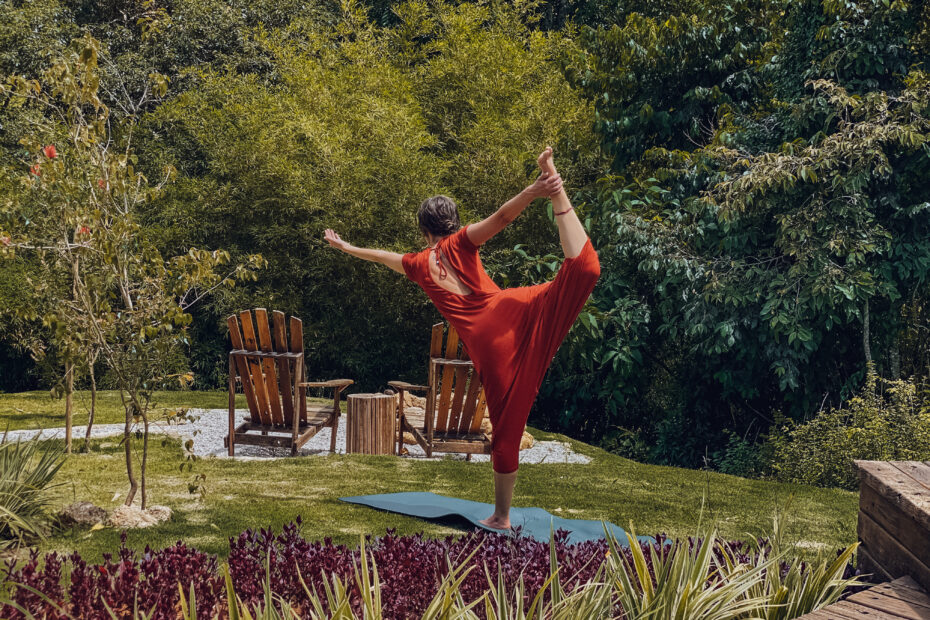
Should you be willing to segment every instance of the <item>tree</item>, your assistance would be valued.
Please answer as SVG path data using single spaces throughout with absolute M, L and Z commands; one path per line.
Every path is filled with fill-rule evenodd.
M 302 317 L 311 343 L 311 372 L 351 376 L 368 390 L 418 370 L 428 327 L 438 315 L 410 282 L 376 265 L 347 261 L 322 242 L 323 229 L 334 226 L 353 242 L 407 252 L 423 246 L 415 221 L 416 208 L 427 196 L 444 193 L 457 199 L 465 223 L 489 214 L 534 177 L 535 157 L 543 144 L 552 143 L 563 158 L 562 174 L 576 188 L 595 178 L 597 157 L 590 128 L 591 106 L 583 102 L 560 74 L 555 59 L 572 43 L 563 37 L 535 32 L 512 6 L 410 2 L 397 9 L 401 24 L 390 30 L 375 26 L 356 3 L 345 3 L 345 12 L 333 27 L 315 29 L 297 25 L 282 31 L 256 32 L 254 38 L 274 64 L 277 79 L 273 84 L 231 71 L 197 71 L 195 87 L 163 104 L 142 122 L 144 147 L 154 160 L 176 165 L 180 176 L 162 196 L 145 207 L 147 221 L 168 253 L 189 245 L 226 247 L 234 254 L 260 252 L 271 264 L 259 286 L 231 297 L 218 296 L 202 313 L 205 320 L 217 325 L 236 307 L 271 306 Z M 484 252 L 491 269 L 515 242 L 556 248 L 557 235 L 543 208 L 526 214 Z M 217 370 L 213 382 L 223 384 L 222 343 L 211 328 L 198 341 L 204 356 L 194 355 L 194 364 Z M 411 339 L 411 325 L 424 326 Z
M 558 364 L 590 370 L 543 386 L 542 397 L 575 394 L 562 418 L 571 419 L 575 411 L 595 412 L 597 432 L 616 425 L 647 436 L 654 460 L 695 465 L 724 440 L 726 428 L 742 435 L 771 425 L 773 409 L 798 418 L 854 395 L 871 357 L 881 369 L 914 368 L 914 320 L 926 305 L 930 253 L 926 183 L 928 142 L 926 77 L 916 43 L 926 28 L 922 6 L 893 2 L 815 2 L 769 4 L 754 16 L 743 12 L 754 3 L 741 2 L 714 13 L 629 17 L 623 25 L 592 33 L 587 55 L 568 67 L 574 79 L 596 103 L 600 143 L 615 156 L 611 173 L 599 180 L 592 228 L 605 265 L 595 299 L 609 341 L 597 341 L 579 331 Z
M 7 252 L 35 252 L 45 277 L 33 281 L 52 342 L 73 361 L 88 350 L 98 354 L 117 382 L 125 412 L 124 442 L 126 467 L 130 488 L 125 504 L 131 505 L 138 489 L 143 510 L 147 502 L 146 470 L 152 391 L 170 381 L 189 383 L 178 348 L 187 341 L 186 330 L 192 317 L 185 310 L 215 289 L 255 275 L 250 268 L 262 265 L 259 257 L 249 257 L 249 265 L 235 265 L 220 275 L 221 266 L 230 262 L 227 252 L 192 249 L 166 261 L 147 237 L 136 219 L 139 206 L 153 198 L 173 174 L 170 169 L 154 187 L 136 168 L 138 160 L 132 149 L 135 114 L 127 114 L 123 121 L 113 124 L 108 108 L 99 100 L 98 41 L 87 36 L 76 40 L 45 74 L 42 82 L 14 76 L 1 92 L 9 105 L 31 106 L 42 112 L 31 136 L 24 139 L 29 171 L 4 202 L 4 221 L 12 227 L 0 233 L 0 241 Z M 141 109 L 147 98 L 164 92 L 164 78 L 153 73 L 150 88 L 138 99 L 125 102 L 128 111 Z M 133 426 L 141 420 L 142 451 L 138 481 L 133 466 Z M 69 286 L 60 286 L 63 271 L 70 274 Z

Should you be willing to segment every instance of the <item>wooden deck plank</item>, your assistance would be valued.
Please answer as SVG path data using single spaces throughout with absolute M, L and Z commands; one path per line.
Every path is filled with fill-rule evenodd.
M 928 594 L 911 576 L 906 576 L 893 581 L 892 584 L 897 588 L 901 589 L 905 588 L 917 591 L 923 594 Z
M 849 620 L 868 617 L 889 620 L 930 620 L 930 598 L 911 577 L 904 577 L 890 582 L 877 585 L 851 596 L 845 600 L 802 616 L 798 620 Z
M 905 542 L 910 552 L 926 564 L 930 561 L 930 532 L 922 527 L 912 516 L 901 510 L 869 485 L 862 485 L 860 493 L 860 511 L 866 514 L 896 540 Z M 871 542 L 867 539 L 863 539 L 866 546 Z
M 846 620 L 846 617 L 834 615 L 830 613 L 825 609 L 821 609 L 802 616 L 799 620 L 803 619 L 806 620 Z
M 926 462 L 916 461 L 891 461 L 890 463 L 897 468 L 908 475 L 928 490 L 930 490 L 930 466 Z
M 850 619 L 870 618 L 876 620 L 900 620 L 903 618 L 910 620 L 914 620 L 909 616 L 902 616 L 892 612 L 885 611 L 846 601 L 841 601 L 827 608 L 830 613 L 836 613 Z
M 873 561 L 880 564 L 884 570 L 896 578 L 909 575 L 915 578 L 917 582 L 923 584 L 930 583 L 930 569 L 903 544 L 892 536 L 869 516 L 860 510 L 859 514 L 858 527 L 859 536 Z
M 930 619 L 930 608 L 902 600 L 894 596 L 889 596 L 872 588 L 848 598 L 848 602 L 902 618 L 917 620 Z
M 925 593 L 901 586 L 897 587 L 889 583 L 885 583 L 848 597 L 851 601 L 870 606 L 883 603 L 888 598 L 910 606 L 924 613 L 930 613 L 930 598 Z
M 906 576 L 895 580 L 874 586 L 872 589 L 890 596 L 895 596 L 904 600 L 908 600 L 925 607 L 930 608 L 930 597 L 911 576 Z

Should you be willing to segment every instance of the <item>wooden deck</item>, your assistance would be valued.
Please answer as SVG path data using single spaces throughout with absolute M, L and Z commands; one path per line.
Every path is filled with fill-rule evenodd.
M 852 620 L 862 618 L 874 618 L 878 620 L 930 620 L 930 566 L 930 462 L 906 461 L 893 462 L 855 461 L 860 475 L 860 507 L 858 519 L 858 534 L 860 542 L 857 567 L 865 574 L 871 574 L 873 580 L 895 580 L 869 588 L 835 604 L 801 617 L 810 620 Z
M 860 476 L 860 507 L 858 521 L 858 534 L 861 544 L 858 554 L 858 567 L 865 573 L 873 573 L 876 580 L 890 580 L 910 575 L 925 591 L 930 592 L 930 466 L 927 462 L 909 461 L 880 462 L 876 461 L 856 461 Z
M 801 617 L 805 620 L 853 620 L 865 618 L 873 618 L 877 620 L 930 620 L 930 598 L 911 577 L 903 577 L 892 582 L 878 585 L 856 594 L 843 601 Z

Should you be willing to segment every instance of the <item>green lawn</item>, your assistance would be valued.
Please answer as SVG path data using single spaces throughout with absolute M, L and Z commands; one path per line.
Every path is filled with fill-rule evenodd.
M 279 527 L 300 515 L 304 521 L 303 534 L 312 539 L 330 537 L 340 543 L 357 544 L 359 533 L 383 534 L 388 527 L 403 533 L 424 532 L 435 537 L 453 532 L 449 527 L 340 502 L 340 496 L 407 491 L 430 491 L 486 502 L 493 501 L 490 465 L 455 461 L 425 462 L 407 458 L 333 455 L 262 461 L 201 460 L 195 463 L 193 473 L 179 472 L 183 454 L 177 442 L 155 437 L 150 463 L 150 502 L 169 505 L 176 513 L 170 522 L 155 528 L 130 532 L 128 542 L 133 548 L 160 547 L 181 540 L 205 551 L 226 555 L 229 537 L 247 528 Z M 774 513 L 781 514 L 787 540 L 798 544 L 805 554 L 817 549 L 832 550 L 856 541 L 857 494 L 848 492 L 752 480 L 708 472 L 639 464 L 572 440 L 575 450 L 593 457 L 590 465 L 522 465 L 514 500 L 516 506 L 537 506 L 568 518 L 606 519 L 625 527 L 632 521 L 639 534 L 666 532 L 676 537 L 694 533 L 704 501 L 704 522 L 716 522 L 723 536 L 741 538 L 770 530 Z M 91 453 L 70 455 L 58 478 L 64 484 L 55 491 L 60 504 L 86 499 L 109 509 L 121 503 L 128 488 L 118 439 L 94 440 Z M 117 546 L 120 532 L 105 529 L 69 531 L 56 535 L 43 547 L 58 550 L 76 550 L 93 560 Z M 173 406 L 223 407 L 224 394 L 178 393 Z M 35 395 L 0 395 L 0 412 L 9 419 L 10 402 L 27 411 Z M 194 474 L 205 474 L 207 494 L 203 499 L 188 493 L 188 482 Z M 531 430 L 538 439 L 567 438 Z M 40 417 L 54 419 L 52 407 L 39 410 Z
M 65 399 L 52 398 L 48 391 L 36 391 L 10 394 L 0 393 L 0 432 L 9 425 L 9 430 L 60 427 L 64 426 Z M 156 411 L 186 407 L 207 408 L 226 408 L 228 404 L 228 394 L 224 391 L 156 391 L 153 400 Z M 95 418 L 95 424 L 123 423 L 125 416 L 118 391 L 98 391 Z M 77 391 L 74 395 L 74 414 L 73 425 L 78 426 L 86 426 L 90 405 L 90 391 Z M 246 407 L 244 399 L 240 394 L 237 399 L 237 407 Z

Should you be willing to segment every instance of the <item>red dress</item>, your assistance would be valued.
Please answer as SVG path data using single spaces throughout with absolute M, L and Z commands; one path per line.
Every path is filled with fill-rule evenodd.
M 565 259 L 553 281 L 539 285 L 501 290 L 489 277 L 482 266 L 477 247 L 466 235 L 467 226 L 439 241 L 436 247 L 452 267 L 460 280 L 473 293 L 465 295 L 449 292 L 434 282 L 429 271 L 430 248 L 403 255 L 403 268 L 408 278 L 420 285 L 439 311 L 457 330 L 483 384 L 491 422 L 493 426 L 492 459 L 494 470 L 499 473 L 510 473 L 517 470 L 520 440 L 530 411 L 548 366 L 593 289 L 600 273 L 598 257 L 589 239 L 578 257 Z

